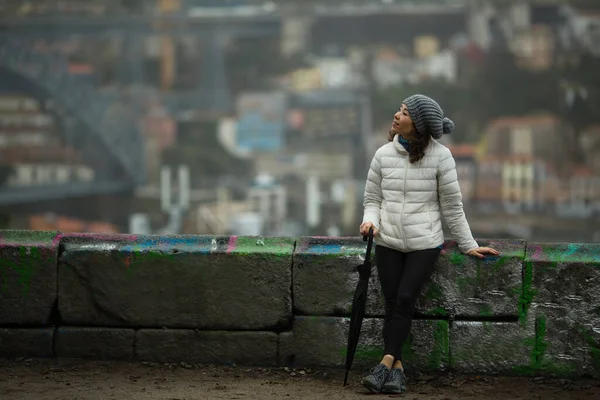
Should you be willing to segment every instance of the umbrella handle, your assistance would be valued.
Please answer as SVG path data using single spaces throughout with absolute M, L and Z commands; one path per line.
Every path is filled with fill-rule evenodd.
M 373 226 L 369 230 L 369 234 L 367 238 L 367 236 L 363 236 L 363 241 L 367 241 L 368 242 L 367 245 L 366 256 L 365 260 L 369 260 L 371 256 L 371 252 L 374 236 Z
M 370 227 L 368 237 L 367 235 L 363 236 L 363 241 L 367 242 L 370 238 L 371 241 L 373 237 L 373 227 Z

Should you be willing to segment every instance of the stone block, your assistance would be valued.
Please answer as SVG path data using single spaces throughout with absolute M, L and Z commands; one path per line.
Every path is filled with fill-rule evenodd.
M 356 268 L 363 263 L 366 251 L 366 243 L 357 238 L 332 238 L 306 237 L 298 239 L 293 260 L 294 277 L 293 281 L 294 309 L 302 314 L 311 315 L 332 316 L 336 315 L 343 316 L 350 314 L 352 298 L 359 278 Z M 383 301 L 375 267 L 373 267 L 370 280 L 367 307 L 367 315 L 383 315 Z M 372 253 L 372 260 L 374 254 L 375 244 Z
M 522 289 L 522 266 L 525 253 L 525 242 L 521 240 L 498 240 L 492 241 L 478 240 L 479 245 L 492 247 L 500 251 L 500 256 L 488 257 L 482 260 L 462 254 L 454 241 L 446 241 L 432 278 L 424 287 L 417 304 L 418 313 L 430 316 L 443 316 L 447 315 L 451 318 L 460 317 L 476 318 L 481 317 L 518 316 L 520 300 Z
M 295 363 L 295 353 L 293 345 L 293 331 L 286 331 L 278 334 L 278 366 L 293 366 Z
M 528 295 L 528 303 L 547 304 L 555 304 L 584 311 L 587 315 L 580 315 L 585 319 L 600 317 L 600 244 L 530 243 L 527 247 L 527 256 L 525 260 L 526 273 L 524 285 Z
M 500 257 L 491 257 L 481 260 L 461 254 L 454 241 L 446 242 L 432 278 L 424 287 L 417 303 L 417 315 L 429 317 L 465 317 L 518 316 L 522 290 L 522 266 L 525 253 L 525 242 L 521 240 L 505 240 L 491 241 L 479 240 L 480 245 L 494 247 L 501 252 Z M 327 316 L 346 316 L 350 314 L 352 296 L 358 280 L 357 266 L 364 262 L 366 244 L 361 239 L 343 238 L 302 238 L 298 241 L 294 257 L 294 306 L 301 314 Z M 384 302 L 377 276 L 376 259 L 373 255 L 373 267 L 370 281 L 366 316 L 379 317 L 384 316 Z
M 61 327 L 56 330 L 55 350 L 55 354 L 60 357 L 75 358 L 87 358 L 105 360 L 125 360 L 132 359 L 134 355 L 134 343 L 135 331 L 131 329 L 107 328 L 65 327 Z
M 65 239 L 63 252 L 59 261 L 59 309 L 64 323 L 73 325 L 128 327 L 155 327 L 240 330 L 253 330 L 291 327 L 291 270 L 293 239 L 285 238 L 182 236 L 139 236 L 123 235 L 121 241 L 111 239 L 104 241 L 92 236 Z
M 23 357 L 46 358 L 53 357 L 53 350 L 54 328 L 0 328 L 0 357 L 8 357 L 10 358 Z
M 303 366 L 318 366 L 341 367 L 345 366 L 347 350 L 347 340 L 349 328 L 349 318 L 339 317 L 327 317 L 299 316 L 294 318 L 294 327 L 292 332 L 280 337 L 280 359 L 288 364 Z M 444 320 L 415 320 L 409 337 L 403 348 L 403 358 L 407 370 L 432 371 L 446 370 L 448 363 L 448 322 Z M 383 355 L 383 345 L 382 334 L 383 320 L 376 318 L 368 318 L 363 321 L 359 343 L 353 360 L 353 369 L 365 369 L 377 364 Z
M 528 313 L 527 320 L 535 324 L 536 334 L 531 361 L 526 369 L 532 373 L 550 376 L 571 378 L 587 376 L 600 378 L 600 317 L 590 317 L 584 309 L 547 303 L 548 304 L 532 304 Z
M 525 325 L 514 322 L 453 321 L 450 326 L 450 365 L 452 369 L 460 373 L 473 374 L 522 374 L 523 370 L 518 367 L 528 365 L 532 356 L 535 333 L 535 328 L 534 324 Z
M 142 329 L 136 332 L 136 353 L 139 359 L 147 361 L 160 362 L 182 362 L 208 364 L 234 364 L 273 366 L 277 364 L 277 356 L 278 338 L 276 333 L 261 331 L 236 332 L 218 331 L 203 331 L 172 329 Z
M 51 324 L 52 311 L 57 298 L 57 274 L 58 242 L 56 232 L 45 232 L 8 230 L 0 232 L 0 324 L 39 326 L 46 326 Z

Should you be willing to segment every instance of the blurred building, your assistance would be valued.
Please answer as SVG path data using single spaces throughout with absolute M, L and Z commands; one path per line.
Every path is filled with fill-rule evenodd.
M 580 48 L 585 50 L 596 56 L 600 56 L 600 11 L 595 7 L 577 7 L 569 6 L 565 12 L 567 21 L 566 25 L 562 31 L 563 40 L 572 48 Z
M 580 136 L 580 145 L 584 152 L 585 162 L 596 175 L 600 176 L 600 124 L 595 124 L 584 129 Z
M 502 194 L 503 188 L 502 173 L 503 167 L 501 159 L 495 156 L 487 155 L 477 160 L 477 178 L 474 199 L 477 209 L 483 212 L 496 212 L 502 210 Z
M 255 184 L 251 186 L 248 192 L 248 196 L 249 210 L 260 217 L 262 230 L 261 235 L 277 236 L 283 235 L 284 224 L 287 217 L 287 192 L 285 187 L 273 180 L 273 178 L 267 175 L 262 175 L 257 177 Z
M 558 216 L 574 218 L 586 218 L 596 213 L 600 202 L 600 193 L 598 187 L 600 176 L 587 167 L 582 167 L 579 160 L 575 158 L 574 143 L 569 137 L 573 135 L 572 129 L 552 116 L 534 116 L 514 118 L 501 118 L 490 123 L 483 136 L 477 159 L 478 168 L 476 198 L 479 207 L 488 209 L 501 208 L 510 213 L 539 212 L 550 212 Z M 582 142 L 590 144 L 594 142 L 593 127 L 582 134 Z M 500 194 L 492 182 L 500 184 L 502 188 Z M 498 203 L 495 199 L 501 199 L 502 207 L 498 207 Z
M 572 176 L 562 185 L 566 189 L 556 202 L 556 211 L 559 216 L 585 218 L 600 215 L 600 176 L 594 174 L 589 168 L 581 165 L 574 169 Z
M 477 172 L 477 164 L 475 151 L 475 147 L 473 145 L 463 144 L 461 145 L 450 145 L 448 146 L 455 160 L 459 184 L 460 186 L 464 204 L 469 206 L 476 194 Z
M 482 155 L 506 156 L 521 155 L 542 159 L 556 167 L 559 173 L 563 172 L 568 175 L 568 166 L 573 163 L 572 157 L 574 153 L 574 141 L 567 139 L 573 135 L 572 128 L 552 115 L 543 115 L 539 116 L 513 117 L 501 118 L 491 121 L 483 133 L 482 140 L 486 142 Z
M 119 233 L 119 229 L 116 225 L 99 221 L 86 221 L 78 219 L 51 214 L 46 214 L 44 215 L 33 215 L 29 217 L 27 229 L 42 231 L 76 232 L 116 233 Z
M 554 66 L 556 54 L 555 36 L 551 28 L 545 25 L 532 25 L 517 32 L 509 45 L 512 51 L 515 55 L 517 65 L 523 68 L 536 71 L 545 71 Z
M 237 113 L 238 117 L 236 135 L 237 146 L 242 149 L 253 151 L 276 151 L 280 150 L 284 147 L 287 123 L 287 101 L 287 97 L 285 93 L 281 92 L 275 92 L 271 93 L 244 93 L 239 96 L 237 100 Z
M 15 91 L 14 94 L 0 92 L 0 164 L 9 167 L 12 172 L 6 179 L 4 184 L 9 187 L 25 187 L 39 185 L 61 184 L 80 181 L 87 182 L 94 181 L 94 171 L 83 163 L 79 154 L 73 147 L 66 144 L 59 131 L 60 127 L 52 115 L 42 109 L 43 105 L 36 99 L 28 95 L 23 91 Z
M 543 211 L 546 204 L 547 197 L 545 184 L 547 175 L 545 162 L 527 155 L 515 155 L 504 159 L 502 167 L 502 199 L 505 211 L 512 214 L 527 212 Z

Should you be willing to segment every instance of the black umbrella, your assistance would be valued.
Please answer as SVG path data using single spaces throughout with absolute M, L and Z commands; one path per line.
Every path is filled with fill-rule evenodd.
M 367 293 L 369 278 L 371 274 L 371 252 L 373 241 L 373 229 L 371 228 L 369 232 L 366 254 L 364 263 L 357 267 L 359 274 L 359 281 L 354 293 L 352 305 L 350 325 L 348 334 L 348 338 L 346 360 L 346 371 L 344 381 L 344 386 L 346 386 L 349 372 L 353 361 L 359 338 L 366 307 Z M 363 237 L 363 241 L 367 241 L 367 237 Z

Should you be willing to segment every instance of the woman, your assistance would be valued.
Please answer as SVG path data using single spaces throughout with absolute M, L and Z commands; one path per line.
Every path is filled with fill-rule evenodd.
M 444 117 L 442 109 L 434 100 L 426 96 L 417 94 L 407 98 L 395 115 L 388 136 L 389 143 L 378 149 L 371 163 L 365 189 L 363 221 L 359 232 L 366 237 L 372 227 L 376 244 L 376 261 L 379 279 L 385 300 L 385 317 L 383 336 L 385 346 L 383 360 L 361 381 L 371 392 L 400 393 L 406 391 L 406 378 L 403 371 L 402 358 L 402 346 L 410 331 L 416 301 L 425 282 L 430 278 L 444 242 L 441 218 L 442 214 L 461 252 L 483 259 L 486 254 L 499 255 L 496 250 L 486 247 L 480 247 L 473 238 L 464 213 L 454 160 L 449 149 L 435 140 L 452 132 L 454 125 L 450 119 Z

